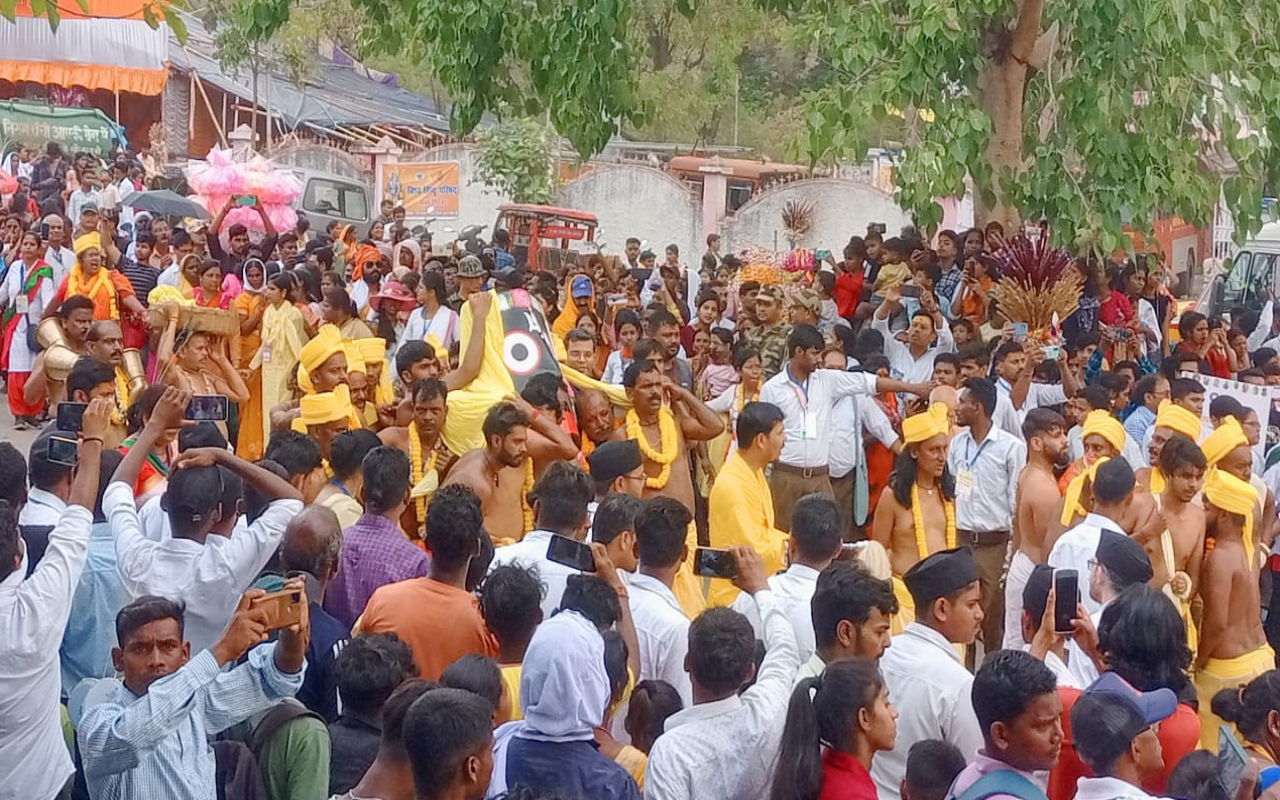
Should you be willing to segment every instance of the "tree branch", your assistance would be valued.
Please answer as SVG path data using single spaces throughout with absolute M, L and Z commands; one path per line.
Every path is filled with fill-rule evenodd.
M 1023 0 L 1020 6 L 1018 17 L 1010 45 L 1010 54 L 1016 60 L 1024 64 L 1029 64 L 1036 41 L 1040 33 L 1040 27 L 1042 19 L 1044 0 Z
M 1026 61 L 1028 66 L 1040 71 L 1044 70 L 1048 64 L 1056 48 L 1059 31 L 1059 25 L 1056 20 L 1046 31 L 1037 37 L 1030 55 Z

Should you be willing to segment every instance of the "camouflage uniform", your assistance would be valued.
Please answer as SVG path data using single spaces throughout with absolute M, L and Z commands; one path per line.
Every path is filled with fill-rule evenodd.
M 767 328 L 759 327 L 747 332 L 747 342 L 760 353 L 764 381 L 781 371 L 788 358 L 787 345 L 787 340 L 791 332 L 791 326 L 781 323 Z

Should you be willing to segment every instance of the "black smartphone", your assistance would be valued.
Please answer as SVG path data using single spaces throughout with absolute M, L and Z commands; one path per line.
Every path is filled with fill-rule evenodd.
M 229 412 L 229 402 L 228 397 L 221 395 L 196 395 L 191 398 L 184 415 L 185 420 L 200 421 L 227 421 Z
M 56 422 L 57 430 L 70 433 L 79 433 L 83 427 L 83 417 L 87 407 L 86 403 L 64 402 L 59 404 L 57 411 Z
M 904 298 L 914 298 L 918 299 L 921 295 L 921 289 L 919 286 L 912 284 L 903 284 L 900 288 L 900 296 Z
M 558 535 L 553 535 L 547 551 L 547 559 L 583 572 L 594 572 L 595 568 L 594 558 L 589 546 L 570 538 Z
M 47 459 L 52 463 L 73 467 L 77 465 L 78 443 L 76 439 L 57 436 L 52 436 L 48 439 L 47 450 Z
M 50 224 L 46 222 L 41 223 L 40 230 L 40 234 L 43 241 L 48 241 L 50 232 Z
M 1054 629 L 1056 633 L 1066 634 L 1073 632 L 1073 620 L 1075 619 L 1079 600 L 1078 589 L 1078 572 L 1073 569 L 1058 569 L 1054 571 L 1055 610 Z
M 729 550 L 723 550 L 699 547 L 695 552 L 695 559 L 694 570 L 697 575 L 707 577 L 733 579 L 737 574 L 736 564 Z
M 630 271 L 632 275 L 638 283 L 642 285 L 649 280 L 653 273 L 653 268 L 634 268 Z

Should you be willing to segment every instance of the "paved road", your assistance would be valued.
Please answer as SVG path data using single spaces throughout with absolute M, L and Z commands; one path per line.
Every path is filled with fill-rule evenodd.
M 26 459 L 31 444 L 38 433 L 38 430 L 20 431 L 14 430 L 14 421 L 8 406 L 7 399 L 0 399 L 0 441 L 10 442 Z

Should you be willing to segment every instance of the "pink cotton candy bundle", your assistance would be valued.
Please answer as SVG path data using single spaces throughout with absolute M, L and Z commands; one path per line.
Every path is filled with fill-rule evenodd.
M 225 207 L 229 198 L 240 196 L 252 196 L 257 198 L 278 231 L 286 230 L 296 225 L 296 214 L 289 206 L 301 196 L 303 186 L 293 173 L 285 169 L 277 169 L 271 161 L 256 155 L 246 162 L 237 161 L 230 150 L 215 149 L 209 152 L 205 162 L 192 164 L 187 170 L 188 183 L 195 195 L 194 199 L 215 215 Z M 253 207 L 233 207 L 226 215 L 225 224 L 243 224 L 252 231 L 263 231 L 263 225 L 258 213 Z

